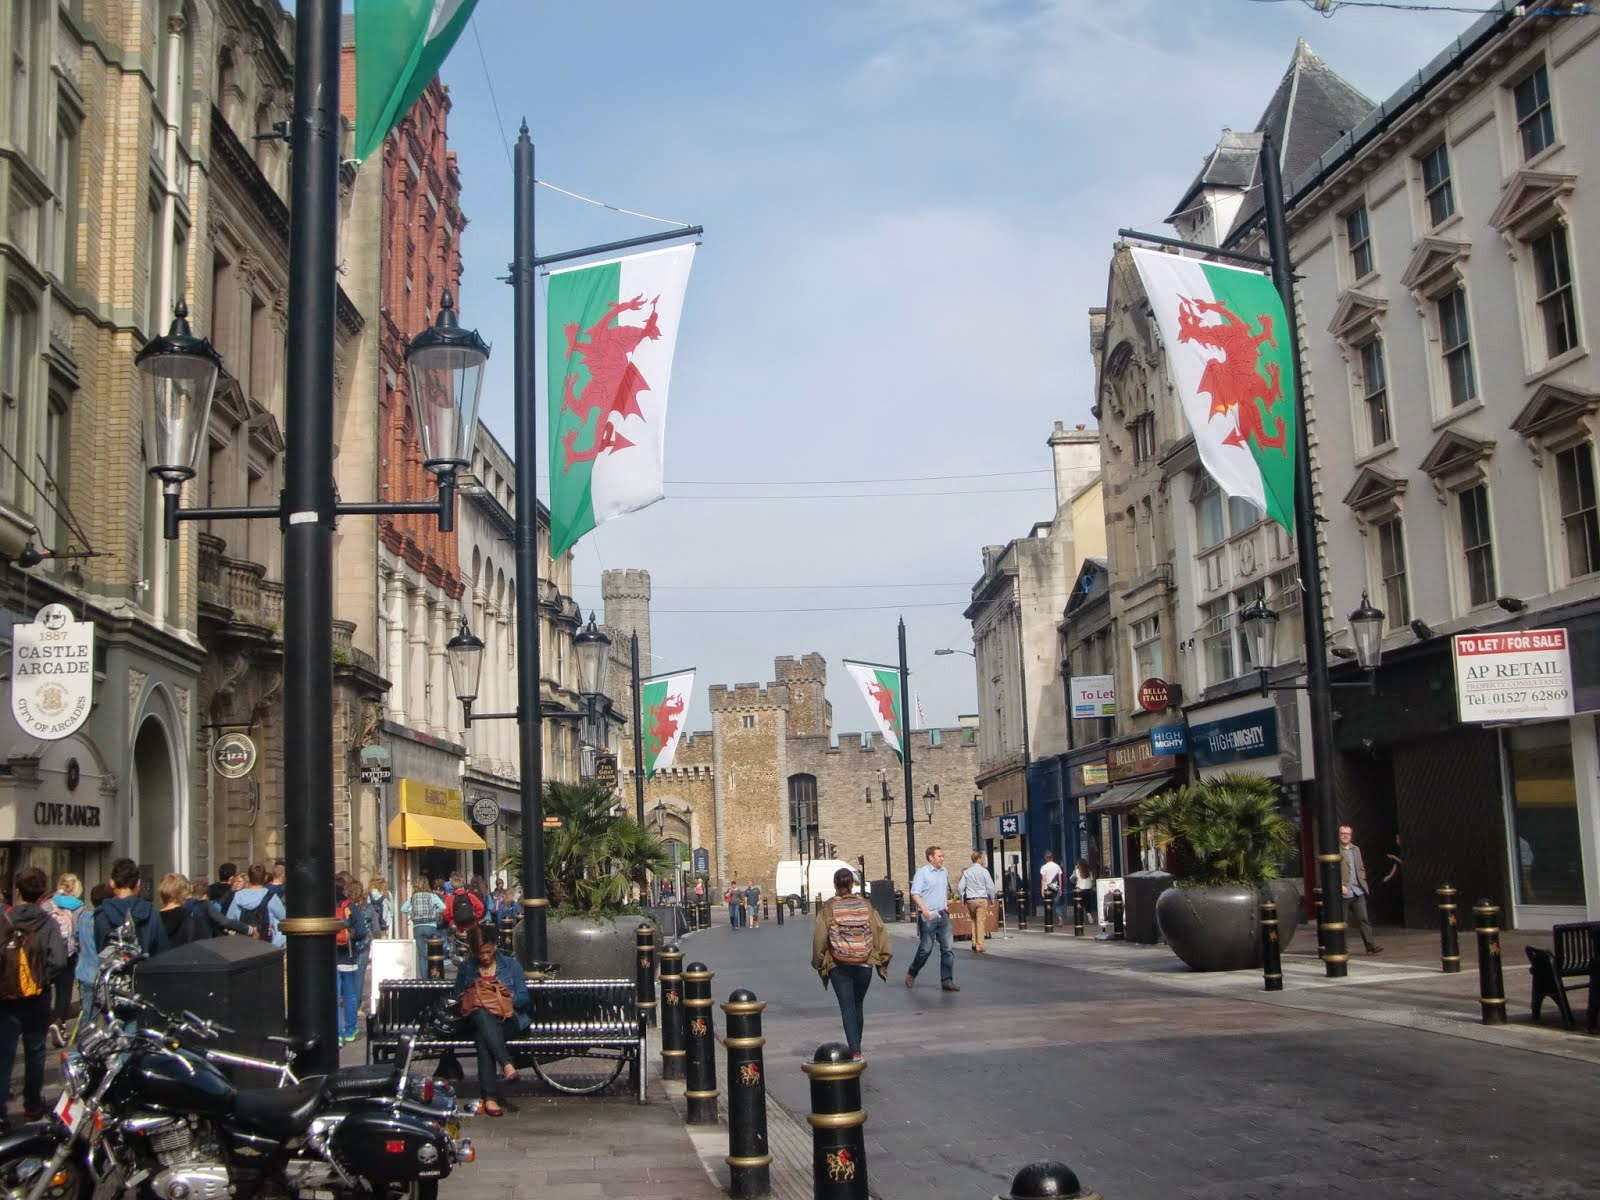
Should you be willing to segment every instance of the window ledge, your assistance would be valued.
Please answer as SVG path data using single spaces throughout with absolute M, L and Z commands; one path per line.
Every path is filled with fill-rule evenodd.
M 1375 268 L 1351 282 L 1350 290 L 1361 290 L 1367 285 L 1378 282 L 1381 278 L 1381 271 Z
M 1429 236 L 1438 236 L 1462 223 L 1464 218 L 1461 212 L 1457 210 L 1426 231 Z
M 1436 431 L 1444 429 L 1470 415 L 1477 413 L 1484 409 L 1485 403 L 1481 395 L 1477 398 L 1451 410 L 1443 415 L 1435 418 L 1431 424 L 1431 430 Z
M 1517 171 L 1531 168 L 1547 163 L 1565 149 L 1565 142 L 1559 136 L 1555 141 L 1534 155 L 1520 161 L 1511 176 L 1502 182 L 1507 182 L 1516 175 Z M 1520 141 L 1520 129 L 1518 135 Z
M 1543 366 L 1524 376 L 1524 384 L 1531 386 L 1539 383 L 1569 366 L 1588 358 L 1589 352 L 1586 347 L 1580 344 L 1549 360 Z
M 1358 454 L 1353 461 L 1353 465 L 1359 468 L 1379 461 L 1395 454 L 1398 449 L 1398 445 L 1391 436 L 1391 439 L 1363 453 Z

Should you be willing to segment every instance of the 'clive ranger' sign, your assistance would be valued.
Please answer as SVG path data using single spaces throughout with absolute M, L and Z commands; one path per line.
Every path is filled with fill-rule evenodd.
M 12 631 L 11 698 L 13 715 L 24 733 L 43 740 L 58 740 L 70 736 L 82 726 L 92 709 L 94 681 L 94 624 L 76 621 L 68 607 L 53 602 L 39 610 L 33 623 L 16 623 Z

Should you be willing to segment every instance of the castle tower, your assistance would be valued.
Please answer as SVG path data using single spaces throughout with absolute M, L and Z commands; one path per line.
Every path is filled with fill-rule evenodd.
M 606 692 L 612 699 L 616 709 L 632 724 L 632 703 L 630 638 L 636 631 L 639 639 L 640 676 L 644 678 L 652 674 L 650 623 L 651 584 L 649 572 L 641 569 L 604 570 L 601 577 L 602 613 L 600 622 L 611 642 Z M 624 752 L 632 763 L 631 728 L 626 735 Z
M 811 652 L 798 659 L 786 656 L 775 658 L 773 679 L 776 685 L 785 689 L 788 697 L 787 734 L 792 737 L 828 736 L 831 730 L 831 706 L 826 699 L 826 660 L 820 653 Z

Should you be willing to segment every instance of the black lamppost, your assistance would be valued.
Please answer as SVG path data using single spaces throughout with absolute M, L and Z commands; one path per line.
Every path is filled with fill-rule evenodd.
M 1311 684 L 1286 682 L 1274 684 L 1269 682 L 1269 674 L 1276 666 L 1278 613 L 1266 605 L 1262 595 L 1239 612 L 1239 620 L 1251 642 L 1253 655 L 1260 677 L 1261 694 L 1264 699 L 1272 690 L 1306 690 Z M 1376 693 L 1376 671 L 1382 655 L 1381 639 L 1385 614 L 1371 604 L 1367 592 L 1363 591 L 1361 605 L 1348 615 L 1357 663 L 1369 676 L 1362 682 L 1329 682 L 1329 688 L 1363 688 Z
M 585 702 L 585 722 L 581 740 L 586 764 L 583 775 L 591 779 L 595 777 L 594 758 L 606 750 L 609 740 L 606 715 L 609 705 L 605 695 L 611 640 L 596 624 L 595 615 L 591 613 L 588 624 L 574 637 L 574 648 L 577 659 L 580 692 Z
M 222 359 L 209 341 L 194 334 L 181 298 L 168 333 L 150 340 L 134 359 L 143 380 L 144 439 L 149 472 L 163 484 L 163 538 L 175 541 L 181 521 L 277 519 L 284 532 L 285 617 L 283 635 L 283 742 L 296 750 L 285 758 L 285 857 L 290 866 L 285 894 L 290 1028 L 309 1046 L 299 1058 L 325 1072 L 338 1061 L 334 1012 L 334 936 L 343 926 L 333 915 L 333 757 L 332 532 L 338 516 L 434 514 L 443 533 L 454 529 L 455 474 L 470 462 L 487 346 L 475 332 L 460 330 L 448 290 L 442 295 L 437 322 L 414 339 L 405 353 L 424 465 L 437 479 L 438 495 L 434 501 L 342 502 L 334 489 L 332 470 L 332 285 L 318 285 L 312 263 L 331 244 L 332 226 L 318 218 L 322 160 L 331 150 L 306 134 L 306 155 L 295 155 L 295 196 L 312 196 L 303 215 L 297 200 L 291 240 L 292 272 L 289 343 L 295 347 L 286 404 L 285 485 L 277 505 L 182 508 L 182 486 L 196 475 Z M 329 36 L 337 56 L 337 9 L 330 23 L 317 5 L 307 5 L 306 77 L 325 76 Z M 303 78 L 297 78 L 297 111 L 301 105 Z

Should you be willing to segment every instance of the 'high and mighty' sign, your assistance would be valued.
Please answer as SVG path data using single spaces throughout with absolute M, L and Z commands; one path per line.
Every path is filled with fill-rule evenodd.
M 94 624 L 77 621 L 66 606 L 52 602 L 39 610 L 33 623 L 16 623 L 12 635 L 11 699 L 13 715 L 24 733 L 43 740 L 58 740 L 70 736 L 84 724 L 92 709 L 94 681 Z
M 1455 635 L 1453 642 L 1459 718 L 1463 723 L 1558 718 L 1572 715 L 1574 708 L 1567 632 L 1566 628 Z

